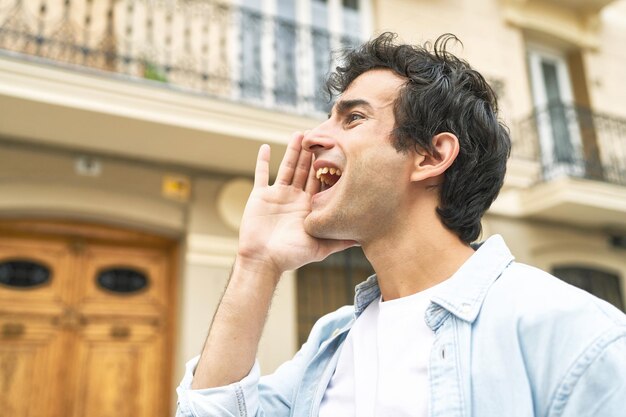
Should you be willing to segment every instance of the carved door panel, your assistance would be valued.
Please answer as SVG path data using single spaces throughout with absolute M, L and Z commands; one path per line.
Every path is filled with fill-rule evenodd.
M 138 317 L 162 318 L 167 311 L 168 287 L 167 273 L 169 260 L 166 253 L 160 249 L 124 247 L 96 244 L 88 245 L 82 252 L 80 260 L 80 277 L 77 283 L 77 296 L 76 307 L 83 316 Z
M 88 323 L 79 334 L 77 366 L 81 373 L 78 378 L 82 382 L 75 391 L 76 405 L 73 416 L 78 417 L 137 417 L 162 415 L 170 406 L 163 401 L 167 397 L 163 391 L 166 379 L 163 370 L 163 360 L 166 356 L 163 333 L 157 324 L 143 320 L 105 319 L 98 318 Z
M 137 239 L 126 244 L 120 241 L 108 242 L 99 234 L 98 239 L 40 236 L 25 234 L 6 235 L 0 230 L 0 415 L 50 417 L 122 417 L 165 416 L 169 414 L 171 349 L 171 334 L 168 317 L 171 309 L 171 246 Z
M 168 284 L 167 275 L 168 260 L 162 251 L 154 249 L 92 245 L 87 247 L 81 257 L 81 273 L 84 279 L 79 279 L 77 302 L 77 310 L 86 323 L 78 334 L 78 358 L 81 375 L 77 378 L 82 382 L 76 392 L 77 402 L 74 417 L 147 417 L 161 414 L 170 407 L 164 400 L 168 397 L 164 390 L 169 389 L 163 363 L 168 356 L 165 345 Z
M 71 283 L 74 273 L 71 253 L 63 243 L 48 241 L 33 241 L 28 239 L 0 237 L 0 408 L 5 416 L 42 416 L 59 417 L 64 416 L 70 399 L 64 387 L 63 362 L 72 355 L 72 334 L 63 322 L 71 299 Z
M 58 329 L 51 325 L 48 319 L 42 316 L 25 318 L 3 313 L 0 318 L 3 334 L 0 340 L 0 405 L 2 409 L 2 415 L 32 417 L 41 416 L 64 417 L 69 401 L 64 385 L 63 364 L 71 354 L 71 336 L 68 331 Z

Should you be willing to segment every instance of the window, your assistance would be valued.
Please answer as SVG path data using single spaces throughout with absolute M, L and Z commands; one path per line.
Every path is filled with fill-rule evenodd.
M 235 65 L 238 69 L 241 98 L 263 103 L 269 106 L 275 105 L 291 107 L 300 106 L 300 110 L 328 112 L 330 104 L 324 89 L 324 84 L 332 64 L 331 51 L 359 44 L 367 28 L 364 28 L 363 5 L 367 0 L 239 0 L 241 6 L 238 30 L 241 47 Z
M 274 84 L 274 89 L 275 101 L 279 104 L 284 104 L 295 105 L 297 101 L 296 54 L 296 47 L 299 34 L 297 30 L 295 0 L 277 0 L 277 17 L 274 36 L 276 44 L 276 68 Z
M 622 296 L 621 283 L 619 275 L 609 272 L 597 269 L 578 266 L 562 266 L 553 268 L 553 274 L 564 281 L 570 284 L 585 290 L 594 295 L 607 301 L 623 311 L 624 311 L 624 302 Z
M 325 112 L 330 109 L 328 98 L 323 90 L 324 84 L 331 65 L 331 38 L 329 28 L 329 21 L 328 17 L 329 13 L 327 0 L 311 0 L 312 14 L 312 30 L 311 34 L 312 42 L 313 64 L 314 71 L 313 76 L 314 100 L 316 109 L 320 111 Z
M 117 267 L 111 268 L 99 272 L 96 278 L 97 284 L 100 287 L 114 293 L 123 294 L 130 294 L 139 292 L 145 289 L 148 285 L 149 281 L 147 277 L 144 273 L 133 268 Z
M 584 163 L 582 155 L 582 147 L 576 112 L 567 62 L 565 56 L 556 51 L 536 46 L 531 48 L 529 54 L 529 63 L 534 106 L 545 177 L 552 178 L 565 174 L 584 176 Z
M 51 278 L 51 272 L 48 267 L 33 260 L 17 259 L 19 260 L 7 260 L 0 262 L 0 284 L 14 289 L 27 289 L 41 286 L 49 282 Z
M 356 247 L 332 255 L 322 262 L 306 265 L 298 270 L 297 292 L 298 314 L 298 336 L 300 345 L 305 342 L 315 322 L 324 315 L 344 306 L 354 304 L 354 287 L 374 273 L 372 268 L 360 248 Z
M 358 11 L 359 7 L 359 1 L 357 0 L 342 0 L 343 7 L 346 9 L 351 9 L 357 11 Z
M 263 70 L 261 54 L 262 54 L 262 42 L 264 30 L 264 21 L 262 11 L 262 0 L 243 0 L 240 17 L 241 32 L 240 30 L 241 50 L 240 83 L 241 95 L 245 98 L 253 98 L 260 99 L 263 95 Z

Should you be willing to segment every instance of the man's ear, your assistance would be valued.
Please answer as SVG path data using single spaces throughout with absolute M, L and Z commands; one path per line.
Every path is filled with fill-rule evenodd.
M 459 150 L 459 142 L 457 136 L 449 132 L 443 132 L 436 135 L 432 138 L 432 144 L 436 154 L 432 155 L 428 153 L 421 154 L 417 153 L 415 155 L 413 170 L 410 177 L 411 181 L 422 181 L 431 178 L 437 177 L 444 173 L 452 164 L 458 156 Z

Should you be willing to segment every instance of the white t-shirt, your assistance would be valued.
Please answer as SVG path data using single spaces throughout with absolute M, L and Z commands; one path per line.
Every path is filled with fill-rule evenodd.
M 428 373 L 428 366 L 431 347 L 434 339 L 434 334 L 424 321 L 425 312 L 430 302 L 430 294 L 436 286 L 410 296 L 383 302 L 381 298 L 372 302 L 360 315 L 346 337 L 335 371 L 322 400 L 319 417 L 377 417 L 382 416 L 405 417 L 426 417 L 428 413 L 429 392 Z

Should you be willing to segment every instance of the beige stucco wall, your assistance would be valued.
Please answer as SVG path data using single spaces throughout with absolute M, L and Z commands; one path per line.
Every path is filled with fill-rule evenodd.
M 590 50 L 586 55 L 587 74 L 590 85 L 591 99 L 593 107 L 599 111 L 626 118 L 626 88 L 623 83 L 626 73 L 626 1 L 622 0 L 613 3 L 605 8 L 602 12 L 598 30 L 598 42 L 599 46 L 597 50 Z
M 52 218 L 89 220 L 134 227 L 170 236 L 178 235 L 184 229 L 186 206 L 180 202 L 164 199 L 161 195 L 161 181 L 163 173 L 146 165 L 129 163 L 116 159 L 100 159 L 101 174 L 96 177 L 76 175 L 75 168 L 76 157 L 82 155 L 79 150 L 67 151 L 52 150 L 30 146 L 4 144 L 0 142 L 0 191 L 3 197 L 0 201 L 0 210 L 4 216 L 35 216 Z
M 582 50 L 592 106 L 597 110 L 621 116 L 626 116 L 626 90 L 623 86 L 623 78 L 626 73 L 626 51 L 623 46 L 626 42 L 626 0 L 614 1 L 598 14 L 587 15 L 567 7 L 557 7 L 550 1 L 519 2 L 504 0 L 445 1 L 411 0 L 374 0 L 374 26 L 376 32 L 395 31 L 406 41 L 419 43 L 435 39 L 443 33 L 452 33 L 458 36 L 464 44 L 463 48 L 455 48 L 454 52 L 466 59 L 488 79 L 496 79 L 505 82 L 505 93 L 499 98 L 504 121 L 510 122 L 531 113 L 532 101 L 526 61 L 526 41 L 530 39 L 568 50 L 578 47 Z
M 163 175 L 178 171 L 154 163 L 126 160 L 113 157 L 97 157 L 102 167 L 101 175 L 94 177 L 76 175 L 74 170 L 75 158 L 80 152 L 20 145 L 0 142 L 0 217 L 38 217 L 50 219 L 77 219 L 138 229 L 179 239 L 181 245 L 176 320 L 177 339 L 175 343 L 174 378 L 171 382 L 173 390 L 182 376 L 185 362 L 200 352 L 215 310 L 227 281 L 236 251 L 237 231 L 222 222 L 217 207 L 220 191 L 232 176 L 191 171 L 187 173 L 192 180 L 193 190 L 189 201 L 184 202 L 167 199 L 161 193 Z M 295 353 L 297 346 L 295 273 L 286 273 L 282 280 L 275 297 L 258 353 L 263 372 L 270 372 Z M 224 205 L 234 209 L 241 208 L 245 203 L 245 198 Z
M 443 33 L 453 33 L 463 42 L 463 46 L 456 46 L 451 51 L 467 60 L 488 79 L 495 79 L 504 82 L 506 91 L 500 98 L 503 117 L 508 121 L 527 114 L 531 106 L 530 90 L 526 68 L 523 35 L 518 29 L 507 24 L 504 18 L 500 0 L 450 1 L 445 2 L 422 0 L 375 1 L 375 32 L 390 31 L 397 32 L 402 39 L 408 42 L 422 43 L 426 41 L 433 41 Z

